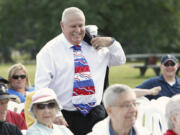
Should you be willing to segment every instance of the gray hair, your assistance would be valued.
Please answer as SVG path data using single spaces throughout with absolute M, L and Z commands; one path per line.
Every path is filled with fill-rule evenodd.
M 166 105 L 166 109 L 165 114 L 167 120 L 168 128 L 169 129 L 173 129 L 174 127 L 173 122 L 172 124 L 171 116 L 174 115 L 174 116 L 178 114 L 176 113 L 180 113 L 180 94 L 178 94 L 176 95 L 171 98 L 170 99 Z
M 84 17 L 85 18 L 84 14 L 82 10 L 76 7 L 70 7 L 68 8 L 67 8 L 63 11 L 61 21 L 64 22 L 68 16 L 74 14 L 72 15 L 77 14 L 78 14 Z
M 105 107 L 106 108 L 110 106 L 115 105 L 115 104 L 117 101 L 120 95 L 125 92 L 134 92 L 129 86 L 125 85 L 117 84 L 115 84 L 111 86 L 106 89 L 104 94 L 103 97 L 103 103 Z

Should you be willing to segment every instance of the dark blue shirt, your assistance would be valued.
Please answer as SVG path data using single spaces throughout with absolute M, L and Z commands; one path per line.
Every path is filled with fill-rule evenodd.
M 116 134 L 112 128 L 111 124 L 109 124 L 109 129 L 110 135 L 116 135 Z
M 116 135 L 116 134 L 112 128 L 111 124 L 109 124 L 109 129 L 110 135 Z M 135 128 L 131 128 L 129 135 L 136 135 L 136 133 L 134 129 Z
M 164 96 L 171 97 L 176 94 L 180 94 L 180 81 L 177 77 L 175 78 L 176 80 L 175 84 L 172 86 L 168 84 L 165 80 L 161 74 L 160 76 L 152 78 L 149 79 L 142 83 L 141 85 L 137 86 L 137 88 L 148 89 L 150 89 L 157 86 L 161 86 L 162 90 L 160 91 L 158 95 L 154 96 L 151 95 L 147 96 L 146 97 L 151 100 L 152 99 L 156 99 L 162 96 Z

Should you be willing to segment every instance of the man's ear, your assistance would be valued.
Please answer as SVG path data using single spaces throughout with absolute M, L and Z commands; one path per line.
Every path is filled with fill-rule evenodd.
M 163 65 L 164 64 L 160 64 L 160 69 L 162 69 Z
M 170 119 L 171 119 L 173 125 L 175 125 L 176 121 L 176 116 L 175 115 L 171 115 Z
M 64 24 L 61 20 L 60 22 L 60 26 L 63 32 L 64 26 Z
M 176 65 L 177 69 L 179 65 L 177 62 Z
M 106 108 L 106 111 L 109 116 L 112 114 L 112 108 L 110 106 Z

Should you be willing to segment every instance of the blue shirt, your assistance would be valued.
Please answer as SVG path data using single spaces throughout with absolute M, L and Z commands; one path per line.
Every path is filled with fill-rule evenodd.
M 141 85 L 137 86 L 137 88 L 148 89 L 150 89 L 157 86 L 161 86 L 162 90 L 160 91 L 158 95 L 154 96 L 152 95 L 146 96 L 147 98 L 151 100 L 152 99 L 156 99 L 162 96 L 172 97 L 172 96 L 176 94 L 180 94 L 180 80 L 176 77 L 175 76 L 176 81 L 174 85 L 172 86 L 168 84 L 165 80 L 161 74 L 160 76 L 152 78 L 149 79 L 142 83 Z
M 110 135 L 117 135 L 112 128 L 111 124 L 109 124 L 109 129 Z M 130 131 L 129 135 L 136 135 L 136 133 L 133 127 L 132 127 Z
M 110 135 L 116 135 L 116 134 L 112 128 L 111 124 L 109 124 L 109 129 Z
M 9 90 L 8 88 L 8 93 L 11 95 L 15 95 L 19 97 L 21 101 L 21 103 L 24 103 L 25 101 L 25 95 L 20 93 L 15 90 L 10 88 Z M 25 91 L 27 92 L 31 92 L 35 89 L 32 87 L 30 88 L 29 88 Z

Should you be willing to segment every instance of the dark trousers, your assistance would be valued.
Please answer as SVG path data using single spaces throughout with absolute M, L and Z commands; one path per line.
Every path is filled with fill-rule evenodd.
M 90 132 L 92 131 L 92 126 L 93 128 L 94 124 L 101 120 L 102 120 L 107 116 L 106 113 L 106 112 L 103 105 L 99 105 L 97 106 L 91 110 L 87 116 L 83 116 L 79 111 L 70 111 L 62 110 L 63 115 L 69 125 L 70 130 L 76 135 L 85 135 Z

